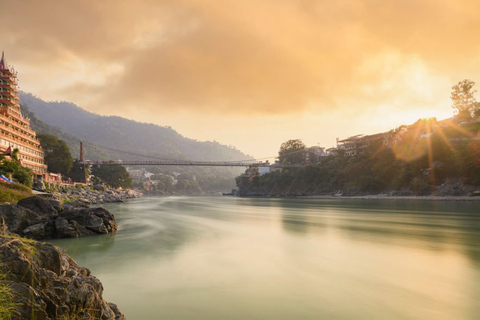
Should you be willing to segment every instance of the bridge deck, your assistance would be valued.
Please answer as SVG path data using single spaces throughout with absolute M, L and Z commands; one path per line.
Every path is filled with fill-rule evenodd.
M 82 163 L 89 165 L 123 165 L 127 166 L 136 165 L 145 165 L 168 166 L 201 166 L 234 167 L 266 167 L 281 168 L 285 168 L 304 167 L 301 165 L 294 165 L 272 164 L 265 162 L 219 162 L 197 161 L 164 160 L 148 161 L 133 161 L 111 160 L 102 160 L 96 161 L 90 160 L 86 160 Z

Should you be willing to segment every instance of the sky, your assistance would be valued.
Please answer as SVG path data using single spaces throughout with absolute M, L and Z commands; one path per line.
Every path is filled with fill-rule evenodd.
M 72 102 L 87 110 L 104 115 L 117 115 L 138 121 L 170 126 L 183 135 L 198 140 L 214 140 L 237 148 L 257 158 L 276 155 L 282 142 L 291 139 L 302 139 L 307 146 L 333 147 L 337 138 L 381 132 L 427 117 L 447 118 L 453 115 L 450 97 L 451 87 L 465 78 L 480 82 L 480 18 L 480 0 L 338 0 L 334 1 L 312 0 L 197 0 L 185 1 L 140 0 L 64 1 L 2 0 L 2 33 L 0 48 L 18 72 L 20 89 L 46 100 Z

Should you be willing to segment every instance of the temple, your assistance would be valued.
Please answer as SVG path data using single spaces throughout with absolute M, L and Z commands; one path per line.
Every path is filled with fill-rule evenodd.
M 18 149 L 17 158 L 23 166 L 32 170 L 34 174 L 44 176 L 47 172 L 47 167 L 44 162 L 44 152 L 40 145 L 39 141 L 36 137 L 36 133 L 30 127 L 30 120 L 23 117 L 19 103 L 17 83 L 17 73 L 12 67 L 7 65 L 4 56 L 3 51 L 0 63 L 0 154 L 3 154 L 12 156 L 13 150 Z

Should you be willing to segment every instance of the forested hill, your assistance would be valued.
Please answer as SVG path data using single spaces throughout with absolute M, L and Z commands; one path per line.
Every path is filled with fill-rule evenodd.
M 61 129 L 49 128 L 33 128 L 42 132 L 54 134 L 67 141 L 73 152 L 79 149 L 71 144 L 78 139 L 91 142 L 85 149 L 89 159 L 99 159 L 106 155 L 114 156 L 114 159 L 140 159 L 130 154 L 119 154 L 110 149 L 126 150 L 131 153 L 158 157 L 199 160 L 242 160 L 251 158 L 238 150 L 215 142 L 202 142 L 184 137 L 171 128 L 146 123 L 142 123 L 115 116 L 102 116 L 87 111 L 70 102 L 46 102 L 28 93 L 21 92 L 20 97 L 21 106 L 26 106 L 37 118 L 50 127 L 57 127 Z M 108 146 L 109 150 L 96 149 L 95 145 L 103 147 Z M 95 148 L 96 152 L 89 152 L 88 147 Z M 45 132 L 49 130 L 56 130 L 59 132 Z M 38 127 L 40 122 L 36 121 Z
M 81 139 L 74 135 L 65 132 L 61 129 L 57 127 L 51 126 L 36 117 L 34 113 L 30 111 L 26 105 L 22 105 L 22 112 L 25 117 L 30 119 L 30 127 L 38 134 L 47 134 L 55 136 L 60 139 L 64 140 L 69 148 L 71 153 L 74 158 L 79 158 L 80 144 Z M 120 159 L 123 154 L 109 150 L 107 150 L 93 143 L 83 140 L 86 158 L 94 160 L 101 159 Z

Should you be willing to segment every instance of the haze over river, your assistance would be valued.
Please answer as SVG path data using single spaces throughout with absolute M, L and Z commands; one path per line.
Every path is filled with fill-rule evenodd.
M 117 303 L 128 319 L 262 319 L 480 319 L 480 202 L 465 202 L 377 200 L 271 199 L 224 197 L 167 197 L 163 198 L 144 198 L 104 206 L 116 215 L 119 230 L 115 235 L 99 236 L 53 242 L 67 250 L 80 265 L 87 267 L 103 282 L 105 300 Z

